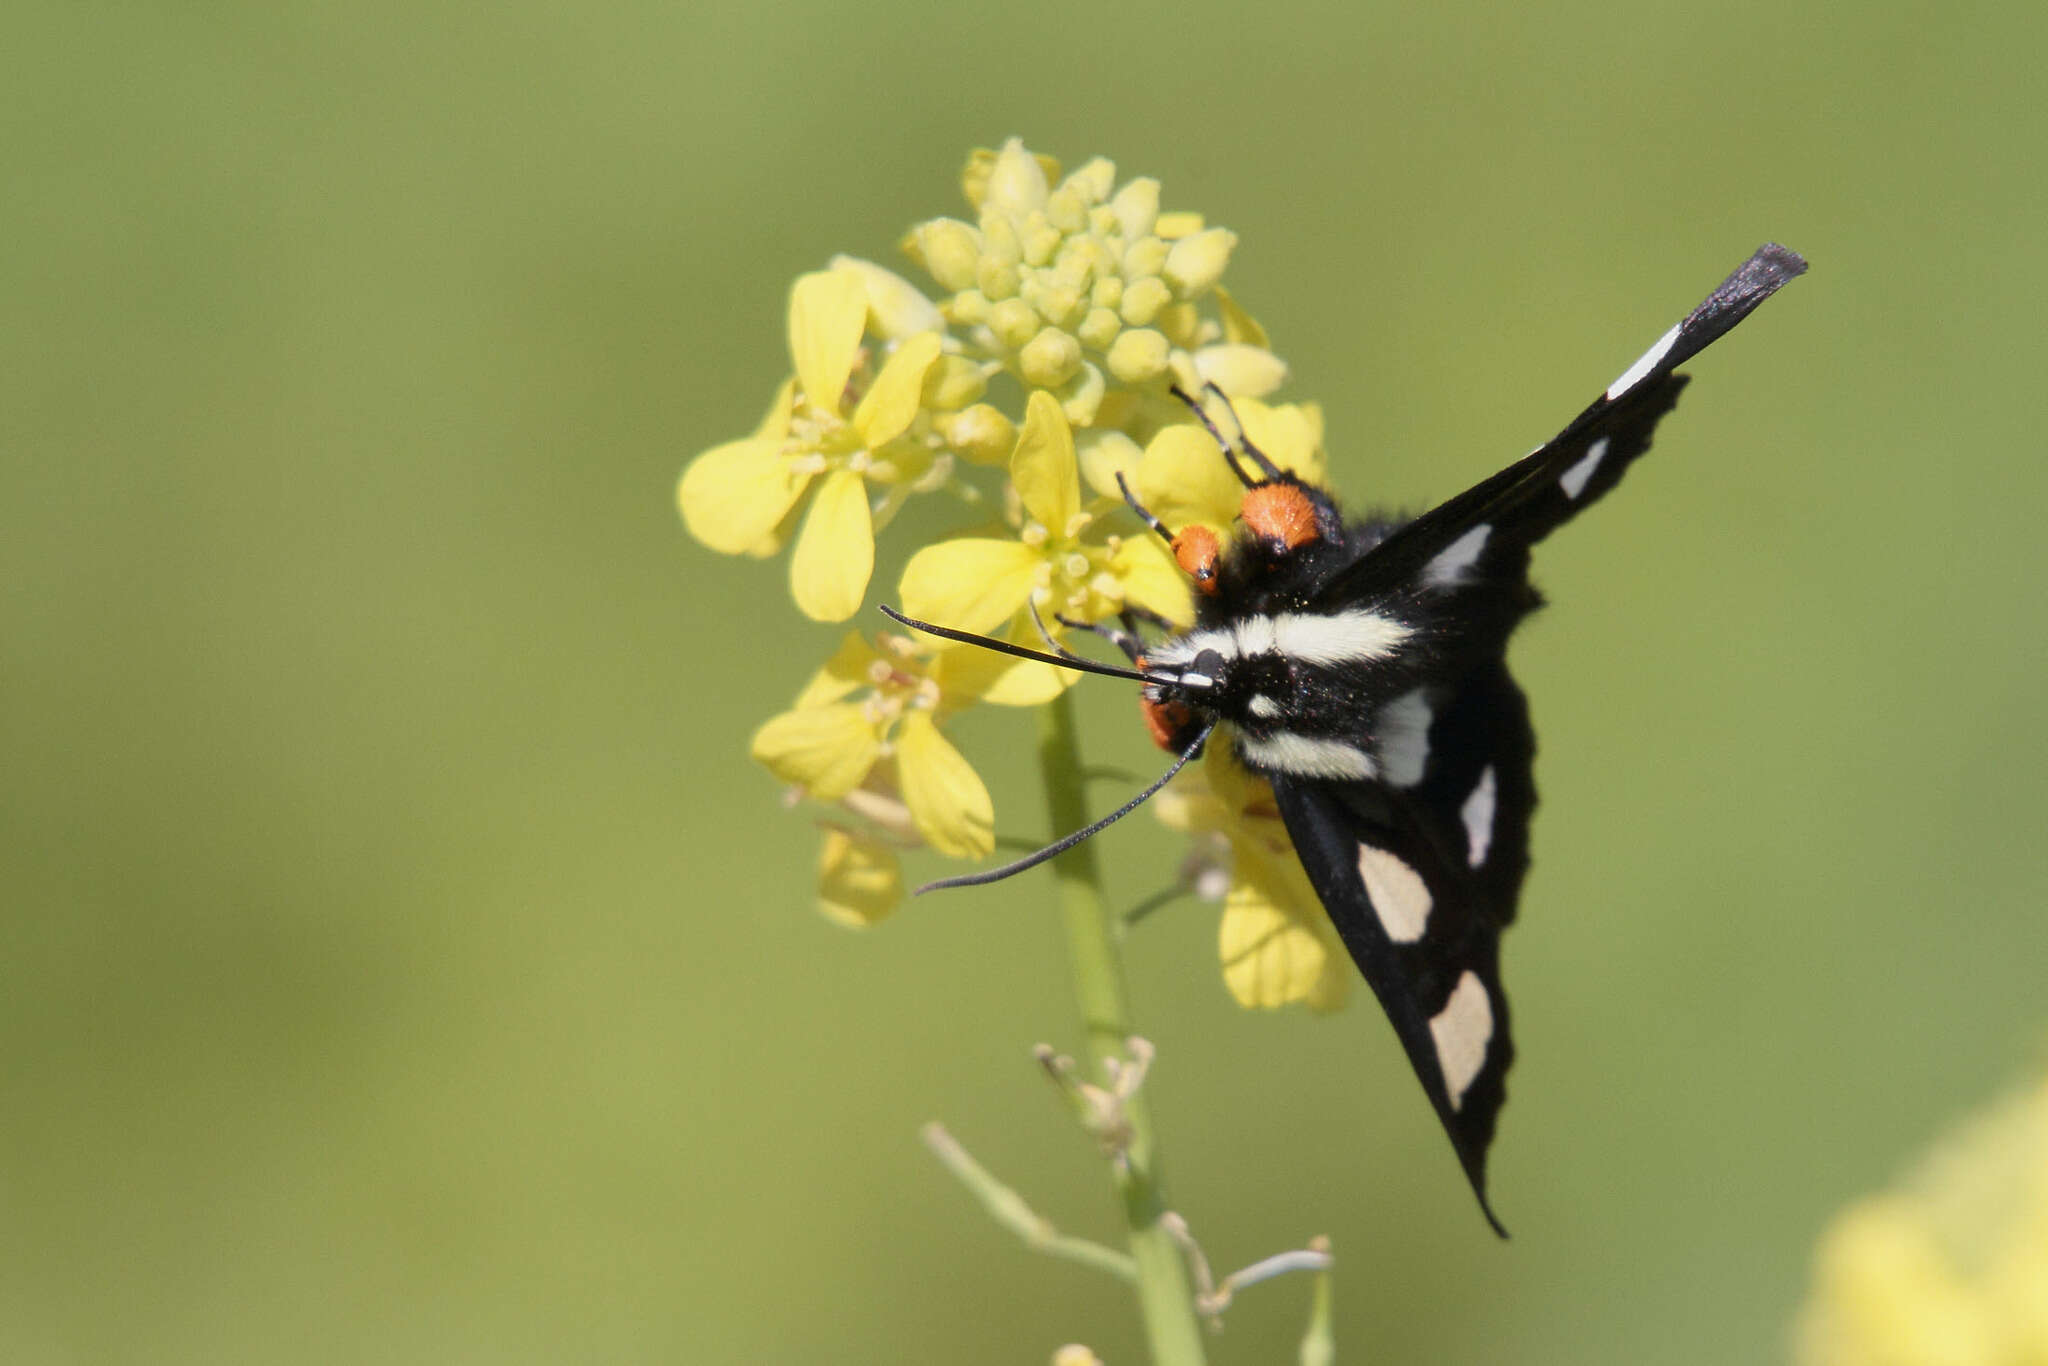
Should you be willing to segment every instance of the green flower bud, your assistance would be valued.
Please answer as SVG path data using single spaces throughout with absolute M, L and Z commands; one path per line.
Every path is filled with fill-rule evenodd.
M 962 356 L 942 355 L 926 374 L 923 390 L 923 404 L 926 408 L 945 411 L 961 409 L 980 400 L 986 391 L 987 379 L 982 366 Z
M 1024 380 L 1038 388 L 1056 389 L 1068 382 L 1082 364 L 1082 346 L 1072 335 L 1054 327 L 1046 327 L 1028 342 L 1018 353 L 1019 368 Z
M 1091 287 L 1091 302 L 1098 307 L 1114 310 L 1120 305 L 1124 291 L 1124 282 L 1119 276 L 1107 275 L 1097 278 Z
M 1078 234 L 1086 230 L 1089 205 L 1070 181 L 1053 191 L 1048 200 L 1046 210 L 1047 220 L 1063 234 Z
M 980 254 L 980 236 L 973 227 L 956 219 L 940 218 L 919 225 L 912 231 L 913 256 L 943 289 L 955 292 L 973 287 L 976 279 L 976 267 Z
M 1198 297 L 1215 285 L 1226 267 L 1237 240 L 1236 234 L 1227 229 L 1215 228 L 1202 231 L 1174 243 L 1166 260 L 1163 275 L 1182 299 Z
M 983 262 L 992 261 L 1011 266 L 1021 263 L 1024 254 L 1012 220 L 992 211 L 985 211 L 980 218 L 981 254 Z
M 1043 267 L 1049 263 L 1063 240 L 1063 236 L 1042 211 L 1034 211 L 1020 224 L 1019 239 L 1025 264 L 1035 267 Z
M 1106 351 L 1116 339 L 1122 328 L 1122 320 L 1112 309 L 1098 307 L 1089 311 L 1076 330 L 1077 335 L 1084 345 L 1097 352 Z
M 1102 263 L 1102 253 L 1092 238 L 1082 237 L 1066 240 L 1050 268 L 1050 272 L 1060 284 L 1083 290 L 1090 288 Z
M 1127 280 L 1136 280 L 1160 275 L 1164 268 L 1171 249 L 1168 244 L 1156 237 L 1141 237 L 1132 242 L 1125 252 L 1123 262 L 1123 274 Z
M 1159 212 L 1160 185 L 1157 179 L 1142 177 L 1131 181 L 1117 191 L 1111 203 L 1123 234 L 1131 240 L 1152 234 Z
M 993 305 L 989 313 L 988 324 L 1004 346 L 1014 349 L 1023 347 L 1037 335 L 1043 326 L 1043 321 L 1032 307 L 1017 297 L 1003 300 Z
M 1063 183 L 1078 192 L 1087 204 L 1100 204 L 1109 198 L 1115 182 L 1115 164 L 1107 158 L 1096 157 L 1075 170 Z
M 1017 293 L 1021 278 L 1018 266 L 985 255 L 978 263 L 976 281 L 980 292 L 992 301 L 1009 299 Z
M 1156 379 L 1167 370 L 1171 349 L 1166 337 L 1160 332 L 1150 329 L 1130 329 L 1122 332 L 1108 352 L 1107 363 L 1111 374 L 1124 384 L 1142 384 Z
M 991 309 L 990 301 L 977 290 L 969 289 L 953 295 L 941 303 L 941 311 L 949 321 L 959 326 L 970 327 L 986 322 Z
M 1119 311 L 1124 321 L 1134 326 L 1150 325 L 1162 310 L 1172 302 L 1172 292 L 1165 282 L 1155 276 L 1139 279 L 1124 288 Z
M 1074 427 L 1091 426 L 1095 421 L 1106 391 L 1106 385 L 1101 371 L 1092 364 L 1083 363 L 1078 373 L 1058 393 L 1063 412 Z
M 1040 299 L 1037 306 L 1042 315 L 1053 324 L 1066 329 L 1079 324 L 1086 312 L 1086 299 L 1082 291 L 1071 286 L 1055 283 L 1043 283 L 1039 291 Z
M 989 404 L 976 404 L 939 421 L 940 432 L 950 448 L 971 463 L 989 466 L 1006 466 L 1017 439 L 1016 425 L 999 410 Z
M 1036 158 L 1026 151 L 1020 139 L 1011 138 L 997 156 L 987 184 L 985 204 L 1019 220 L 1033 210 L 1044 208 L 1048 195 L 1048 183 L 1045 171 Z

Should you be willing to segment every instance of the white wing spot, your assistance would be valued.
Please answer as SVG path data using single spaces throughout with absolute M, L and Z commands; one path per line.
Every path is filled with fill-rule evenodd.
M 1361 844 L 1359 848 L 1358 869 L 1375 913 L 1388 938 L 1397 943 L 1412 943 L 1422 939 L 1433 904 L 1428 887 L 1413 867 L 1393 854 L 1369 844 Z
M 1423 579 L 1427 587 L 1452 587 L 1467 581 L 1467 576 L 1483 551 L 1491 532 L 1490 524 L 1481 524 L 1470 529 L 1439 552 L 1424 566 Z
M 1326 666 L 1388 658 L 1413 634 L 1413 629 L 1396 619 L 1365 608 L 1329 614 L 1301 614 L 1253 615 L 1236 622 L 1228 629 L 1203 629 L 1161 642 L 1146 654 L 1151 667 L 1159 671 L 1177 671 L 1187 667 L 1205 651 L 1213 651 L 1226 660 L 1277 652 L 1304 663 Z
M 1270 652 L 1277 648 L 1278 618 L 1262 615 L 1254 615 L 1237 622 L 1234 627 L 1234 642 L 1237 654 L 1247 656 Z
M 1683 326 L 1682 322 L 1675 325 L 1648 351 L 1608 387 L 1604 396 L 1611 401 L 1619 397 L 1639 383 L 1660 363 L 1677 341 Z
M 1609 438 L 1603 437 L 1593 443 L 1585 455 L 1560 475 L 1558 481 L 1568 498 L 1577 499 L 1596 471 L 1609 446 Z
M 1497 793 L 1496 773 L 1492 766 L 1488 766 L 1482 773 L 1477 783 L 1460 808 L 1460 816 L 1468 837 L 1468 865 L 1476 869 L 1484 862 L 1491 845 Z
M 1419 687 L 1380 707 L 1375 720 L 1375 739 L 1382 772 L 1386 781 L 1397 787 L 1411 787 L 1423 779 L 1429 755 L 1428 731 L 1434 716 L 1424 692 Z
M 1429 1026 L 1452 1109 L 1458 1109 L 1467 1090 L 1484 1066 L 1493 1030 L 1493 1014 L 1485 987 L 1474 971 L 1464 971 L 1442 1010 L 1430 1020 Z
M 1377 769 L 1370 757 L 1350 744 L 1329 738 L 1305 736 L 1283 731 L 1261 739 L 1240 733 L 1238 743 L 1239 754 L 1252 765 L 1301 777 L 1362 780 L 1374 777 Z
M 1389 658 L 1412 633 L 1412 629 L 1397 620 L 1366 608 L 1325 615 L 1282 614 L 1262 621 L 1270 621 L 1271 641 L 1265 648 L 1274 649 L 1294 660 L 1315 665 L 1335 665 Z M 1240 640 L 1245 630 L 1240 626 Z

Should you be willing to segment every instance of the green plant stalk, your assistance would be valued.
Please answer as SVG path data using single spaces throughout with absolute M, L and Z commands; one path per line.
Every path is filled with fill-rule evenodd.
M 1154 1366 L 1201 1366 L 1206 1355 L 1182 1252 L 1159 1221 L 1167 1206 L 1149 1110 L 1142 1089 L 1124 1104 L 1131 1137 L 1126 1161 L 1111 1166 L 1136 1267 L 1140 1308 Z M 1134 1034 L 1121 951 L 1121 926 L 1105 905 L 1093 842 L 1085 841 L 1054 859 L 1078 1002 L 1098 1080 L 1104 1059 L 1125 1057 L 1127 1041 Z M 1089 821 L 1071 701 L 1065 692 L 1040 712 L 1040 756 L 1053 831 L 1077 830 Z

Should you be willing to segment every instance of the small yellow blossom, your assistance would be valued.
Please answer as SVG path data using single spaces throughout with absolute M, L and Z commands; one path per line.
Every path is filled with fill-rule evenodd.
M 833 657 L 801 693 L 794 708 L 770 719 L 754 735 L 751 754 L 774 774 L 816 800 L 836 803 L 907 843 L 920 842 L 954 858 L 982 858 L 993 849 L 993 811 L 987 790 L 970 764 L 940 732 L 938 723 L 974 700 L 987 678 L 986 666 L 969 659 L 956 660 L 903 637 L 883 633 L 873 646 L 856 633 L 846 637 Z M 871 895 L 878 885 L 873 852 L 828 841 L 826 879 L 842 874 Z
M 825 917 L 857 929 L 872 926 L 892 911 L 904 900 L 904 884 L 898 855 L 889 845 L 846 827 L 827 826 L 820 856 L 818 906 Z
M 861 344 L 873 314 L 884 335 L 920 320 L 913 302 L 878 277 L 889 273 L 845 262 L 837 268 L 800 277 L 791 293 L 788 327 L 795 382 L 784 386 L 768 418 L 754 435 L 706 450 L 685 469 L 677 497 L 686 525 L 698 540 L 720 553 L 773 553 L 801 513 L 802 522 L 791 564 L 791 589 L 799 609 L 815 620 L 842 621 L 859 608 L 872 572 L 877 509 L 870 502 L 870 483 L 889 489 L 885 515 L 909 493 L 944 482 L 949 460 L 922 414 L 925 382 L 943 347 L 938 330 L 917 331 L 899 339 L 878 374 L 867 374 Z M 799 505 L 811 493 L 807 513 Z
M 1334 1010 L 1344 1005 L 1356 974 L 1294 851 L 1268 783 L 1244 770 L 1232 755 L 1227 741 L 1219 737 L 1208 746 L 1201 766 L 1186 769 L 1154 802 L 1157 817 L 1170 827 L 1193 834 L 1218 833 L 1227 840 L 1230 856 L 1230 879 L 1219 928 L 1219 948 L 1226 985 L 1241 1006 L 1268 1009 L 1304 1001 L 1312 1010 Z
M 926 547 L 911 558 L 901 581 L 902 608 L 908 615 L 970 632 L 1003 634 L 1024 644 L 1040 645 L 1026 610 L 1033 603 L 1050 627 L 1056 615 L 1093 622 L 1135 606 L 1177 622 L 1188 621 L 1191 607 L 1186 581 L 1158 538 L 1138 526 L 1120 502 L 1098 497 L 1085 506 L 1073 433 L 1059 403 L 1043 390 L 1033 392 L 1009 463 L 1019 522 L 1014 536 L 967 535 Z M 983 701 L 1030 706 L 1051 698 L 1072 676 L 1046 665 L 1016 661 L 983 695 Z
M 1994 1106 L 1937 1147 L 1898 1187 L 1857 1202 L 1835 1218 L 1817 1252 L 1814 1285 L 1798 1326 L 1796 1360 L 1803 1366 L 2035 1366 L 2048 1361 L 2048 1082 L 2040 1082 Z
M 1214 295 L 1237 243 L 1234 232 L 1204 224 L 1199 214 L 1161 212 L 1159 182 L 1140 177 L 1117 187 L 1114 163 L 1097 157 L 1055 184 L 1059 166 L 1011 139 L 1000 152 L 978 152 L 969 162 L 962 185 L 978 221 L 937 218 L 914 227 L 903 248 L 948 292 L 937 307 L 973 349 L 995 360 L 1031 387 L 1054 393 L 1073 426 L 1098 425 L 1103 404 L 1120 387 L 1158 392 L 1173 378 L 1192 388 L 1212 380 L 1233 395 L 1265 396 L 1284 380 L 1285 367 L 1250 330 L 1234 323 L 1228 303 L 1222 323 L 1203 318 L 1196 305 Z

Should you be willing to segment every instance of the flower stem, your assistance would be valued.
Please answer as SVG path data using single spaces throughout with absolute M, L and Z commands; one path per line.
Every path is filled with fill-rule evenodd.
M 1201 1366 L 1204 1360 L 1202 1336 L 1181 1251 L 1160 1220 L 1167 1207 L 1148 1105 L 1141 1090 L 1124 1103 L 1132 1140 L 1123 1161 L 1112 1164 L 1113 1179 L 1122 1204 L 1136 1271 L 1140 1308 L 1154 1366 Z M 1121 954 L 1120 927 L 1105 905 L 1093 842 L 1085 841 L 1060 855 L 1052 864 L 1058 882 L 1077 995 L 1091 1057 L 1099 1070 L 1106 1059 L 1122 1057 L 1134 1032 Z M 1041 711 L 1040 754 L 1053 830 L 1079 829 L 1088 821 L 1072 704 L 1064 692 Z

